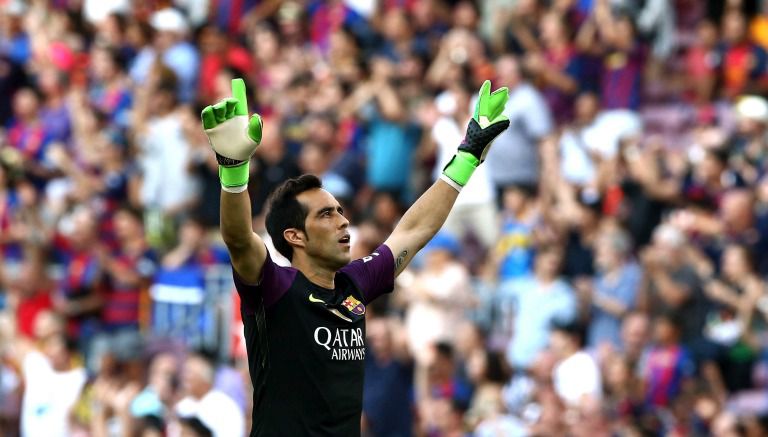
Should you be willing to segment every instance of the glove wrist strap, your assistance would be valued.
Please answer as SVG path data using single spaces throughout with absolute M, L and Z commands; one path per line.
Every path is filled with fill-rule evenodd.
M 479 159 L 470 153 L 463 151 L 459 151 L 443 169 L 443 175 L 460 187 L 464 187 L 475 170 L 480 163 Z
M 249 178 L 249 160 L 246 160 L 235 166 L 225 166 L 219 165 L 219 176 L 221 184 L 223 190 L 232 193 L 239 193 L 246 190 Z

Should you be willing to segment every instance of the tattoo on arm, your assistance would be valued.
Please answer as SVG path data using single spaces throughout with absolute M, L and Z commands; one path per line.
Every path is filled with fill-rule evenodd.
M 404 263 L 407 256 L 408 252 L 407 250 L 403 250 L 397 257 L 396 261 L 395 262 L 395 270 L 398 270 Z

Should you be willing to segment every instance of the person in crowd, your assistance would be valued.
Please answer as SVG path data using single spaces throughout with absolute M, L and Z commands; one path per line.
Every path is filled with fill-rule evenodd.
M 182 381 L 182 385 L 185 395 L 175 406 L 175 412 L 179 417 L 189 419 L 197 419 L 209 429 L 214 437 L 234 436 L 239 437 L 245 435 L 245 424 L 243 411 L 232 398 L 214 388 L 215 367 L 204 355 L 190 355 L 184 363 Z
M 600 402 L 603 396 L 602 387 L 602 376 L 595 360 L 584 350 L 585 344 L 585 327 L 577 321 L 554 323 L 550 337 L 550 347 L 558 359 L 553 371 L 552 378 L 555 391 L 569 409 L 594 401 Z
M 634 307 L 642 276 L 641 270 L 637 264 L 629 258 L 632 244 L 628 234 L 620 228 L 605 231 L 599 239 L 596 248 L 596 268 L 598 272 L 591 290 L 586 291 L 592 294 L 587 298 L 581 297 L 587 302 L 591 302 L 590 315 L 590 323 L 588 328 L 587 345 L 596 349 L 607 343 L 615 347 L 619 346 L 621 320 Z
M 424 264 L 422 270 L 416 273 L 412 284 L 408 285 L 407 296 L 402 297 L 410 303 L 405 318 L 409 348 L 417 363 L 423 363 L 430 345 L 440 342 L 447 342 L 452 344 L 455 340 L 456 327 L 464 316 L 464 312 L 472 305 L 474 297 L 471 293 L 467 268 L 458 261 L 460 243 L 448 234 L 439 233 L 423 248 Z
M 688 351 L 680 342 L 679 323 L 668 313 L 656 317 L 654 321 L 654 344 L 641 368 L 645 395 L 645 403 L 649 408 L 670 407 L 677 397 L 686 391 L 694 372 L 694 364 Z
M 506 357 L 509 365 L 515 369 L 525 370 L 530 367 L 534 358 L 548 345 L 552 323 L 566 323 L 574 321 L 577 315 L 577 303 L 574 291 L 559 274 L 562 261 L 562 249 L 556 245 L 539 247 L 533 274 L 515 281 L 509 281 L 499 289 L 499 304 L 511 309 L 503 322 L 508 323 L 512 322 L 511 335 L 506 351 Z

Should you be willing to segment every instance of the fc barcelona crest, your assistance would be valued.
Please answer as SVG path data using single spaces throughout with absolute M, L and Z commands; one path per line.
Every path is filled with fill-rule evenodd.
M 357 315 L 361 315 L 365 314 L 365 306 L 358 300 L 354 297 L 350 295 L 346 297 L 342 304 L 345 307 L 353 314 Z

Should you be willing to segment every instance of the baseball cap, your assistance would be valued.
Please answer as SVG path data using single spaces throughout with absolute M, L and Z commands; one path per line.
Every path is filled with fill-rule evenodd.
M 424 248 L 424 252 L 430 252 L 434 250 L 446 250 L 454 256 L 458 256 L 460 253 L 460 245 L 457 239 L 446 232 L 441 231 L 434 236 Z
M 180 33 L 185 33 L 188 31 L 189 27 L 186 19 L 181 12 L 173 8 L 166 8 L 155 12 L 150 18 L 150 24 L 155 30 Z
M 735 105 L 735 110 L 740 119 L 749 119 L 764 123 L 768 122 L 768 101 L 762 97 L 753 95 L 751 96 L 745 96 L 740 98 Z

